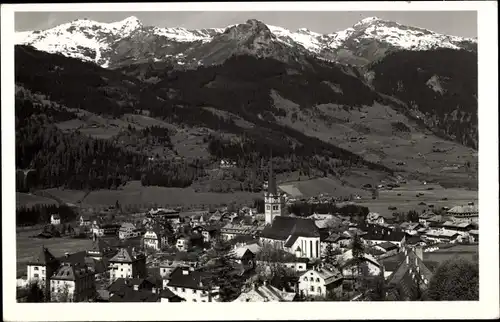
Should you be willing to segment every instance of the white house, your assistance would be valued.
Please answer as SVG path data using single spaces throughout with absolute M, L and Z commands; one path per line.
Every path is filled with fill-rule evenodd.
M 180 251 L 187 251 L 189 247 L 189 241 L 188 237 L 183 236 L 183 237 L 178 238 L 176 244 L 176 248 Z
M 163 281 L 164 288 L 168 288 L 172 292 L 183 299 L 188 302 L 217 302 L 219 298 L 218 289 L 209 287 L 204 280 L 204 273 L 197 271 L 193 271 L 188 268 L 178 267 Z
M 145 278 L 147 274 L 146 263 L 146 256 L 142 253 L 136 252 L 134 248 L 122 248 L 109 260 L 110 274 L 111 280 L 113 281 L 119 278 Z
M 343 277 L 340 271 L 339 271 L 333 267 L 327 268 L 317 268 L 311 269 L 305 272 L 300 276 L 299 281 L 299 291 L 306 296 L 326 296 L 329 292 L 333 292 L 336 296 L 340 297 L 342 293 L 342 283 Z
M 123 223 L 118 232 L 118 235 L 120 239 L 127 239 L 139 237 L 141 234 L 132 223 Z
M 65 301 L 74 302 L 80 302 L 93 299 L 96 293 L 95 277 L 95 273 L 83 264 L 67 263 L 63 263 L 53 274 L 50 279 L 50 297 L 53 302 Z
M 42 247 L 41 251 L 36 258 L 28 262 L 27 267 L 27 283 L 38 283 L 45 288 L 49 286 L 49 280 L 53 273 L 59 266 L 59 262 L 47 248 Z
M 166 234 L 162 232 L 158 229 L 153 229 L 155 230 L 148 230 L 143 237 L 143 241 L 144 247 L 156 250 L 157 251 L 168 245 L 168 238 Z
M 60 225 L 61 223 L 61 219 L 59 214 L 52 214 L 51 217 L 51 224 L 54 225 Z
M 385 224 L 385 220 L 384 217 L 377 213 L 374 213 L 372 212 L 368 214 L 366 219 L 368 223 L 372 224 L 381 225 Z

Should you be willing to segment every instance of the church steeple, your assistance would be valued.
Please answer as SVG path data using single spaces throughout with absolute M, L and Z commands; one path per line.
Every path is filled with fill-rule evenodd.
M 271 224 L 276 216 L 284 216 L 285 204 L 284 196 L 279 194 L 278 191 L 276 181 L 273 170 L 272 153 L 271 149 L 271 155 L 269 165 L 269 170 L 268 187 L 267 191 L 264 195 L 265 207 L 265 220 L 266 224 Z
M 269 163 L 269 169 L 268 188 L 268 193 L 270 194 L 277 195 L 277 191 L 276 182 L 274 175 L 273 168 L 272 151 L 271 149 L 271 154 Z

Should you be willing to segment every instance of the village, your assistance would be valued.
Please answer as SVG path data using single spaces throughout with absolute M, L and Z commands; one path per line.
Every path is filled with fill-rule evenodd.
M 406 219 L 389 218 L 355 207 L 345 207 L 334 213 L 314 213 L 298 215 L 287 211 L 287 206 L 295 202 L 278 190 L 271 166 L 270 175 L 263 198 L 263 211 L 257 207 L 225 208 L 189 212 L 157 207 L 136 216 L 128 216 L 134 220 L 108 220 L 102 216 L 79 215 L 77 227 L 62 229 L 76 231 L 83 238 L 92 239 L 92 247 L 56 258 L 48 247 L 41 245 L 38 256 L 27 263 L 25 276 L 18 279 L 18 302 L 27 301 L 36 287 L 46 302 L 200 302 L 237 301 L 241 302 L 419 300 L 439 265 L 457 256 L 477 264 L 479 235 L 477 206 L 472 203 L 454 206 L 440 211 L 410 212 Z M 51 215 L 51 227 L 61 227 L 59 215 Z M 317 204 L 325 201 L 319 196 L 306 202 Z M 41 234 L 55 234 L 49 230 Z

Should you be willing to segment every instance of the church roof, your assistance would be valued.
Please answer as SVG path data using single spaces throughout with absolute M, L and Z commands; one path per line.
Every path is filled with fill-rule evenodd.
M 306 237 L 320 237 L 319 230 L 313 220 L 294 217 L 280 216 L 274 217 L 273 223 L 265 228 L 262 232 L 261 236 L 265 238 L 280 240 L 286 240 L 290 235 Z

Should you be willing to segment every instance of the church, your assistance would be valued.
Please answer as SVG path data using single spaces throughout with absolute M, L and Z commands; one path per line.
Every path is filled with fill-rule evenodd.
M 321 255 L 319 230 L 314 221 L 310 219 L 289 216 L 286 209 L 285 196 L 278 191 L 274 175 L 271 161 L 269 173 L 268 188 L 264 195 L 265 209 L 265 220 L 266 226 L 262 232 L 260 238 L 261 243 L 271 243 L 292 254 L 298 257 L 306 257 L 310 259 L 319 259 Z

